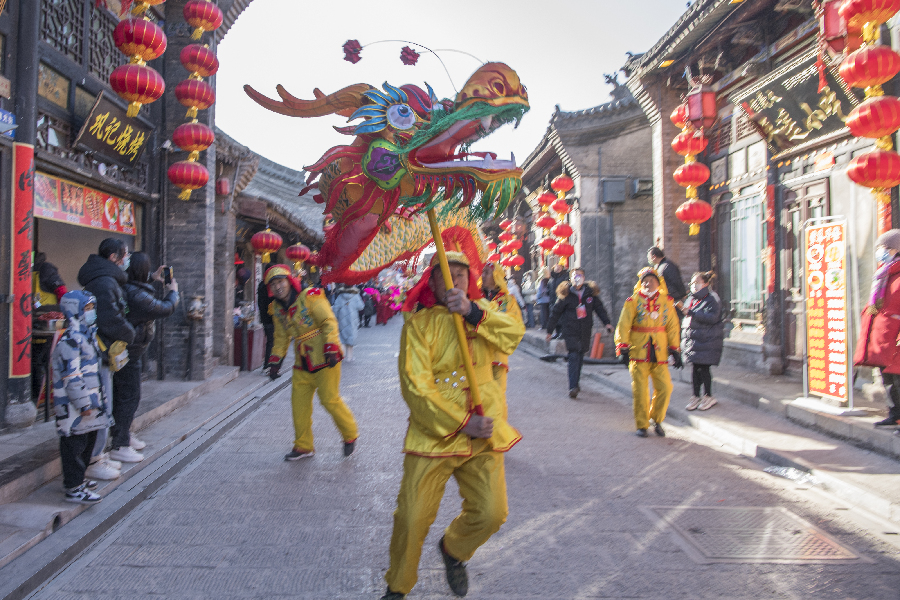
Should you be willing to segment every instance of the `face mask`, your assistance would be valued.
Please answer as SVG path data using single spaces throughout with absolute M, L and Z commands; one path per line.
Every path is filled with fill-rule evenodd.
M 93 309 L 84 312 L 83 317 L 83 321 L 86 325 L 90 326 L 95 324 L 97 316 L 95 311 L 97 310 Z
M 581 275 L 577 275 L 572 277 L 572 285 L 576 287 L 578 287 L 582 285 L 584 281 L 584 277 L 580 276 Z
M 119 265 L 121 270 L 126 272 L 130 265 L 130 255 L 126 255 L 125 259 L 121 265 Z
M 885 263 L 889 261 L 892 257 L 890 250 L 886 248 L 881 248 L 876 255 L 876 260 L 880 263 Z

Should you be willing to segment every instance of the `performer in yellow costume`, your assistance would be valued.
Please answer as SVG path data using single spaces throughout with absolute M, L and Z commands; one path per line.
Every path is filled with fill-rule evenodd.
M 500 312 L 509 314 L 524 322 L 518 302 L 510 294 L 505 280 L 502 276 L 502 267 L 499 272 L 499 277 L 493 277 L 497 271 L 497 264 L 488 261 L 483 268 L 480 289 L 490 303 L 492 308 Z M 494 377 L 500 384 L 505 397 L 507 382 L 509 367 L 509 355 L 498 350 L 492 362 Z
M 522 319 L 493 309 L 478 289 L 476 275 L 469 272 L 469 261 L 463 253 L 447 252 L 455 287 L 447 291 L 436 259 L 408 295 L 404 311 L 415 311 L 404 324 L 401 336 L 399 359 L 400 388 L 411 414 L 404 445 L 404 473 L 399 492 L 390 549 L 390 567 L 385 576 L 389 588 L 381 600 L 400 600 L 414 588 L 423 543 L 438 511 L 446 483 L 451 476 L 456 478 L 463 501 L 461 514 L 448 526 L 439 545 L 451 589 L 458 597 L 467 594 L 468 581 L 464 562 L 504 524 L 508 512 L 503 454 L 522 438 L 506 420 L 506 398 L 493 374 L 492 363 L 497 353 L 512 354 L 525 333 Z M 472 382 L 467 381 L 451 312 L 463 315 L 482 404 L 474 407 L 468 389 Z
M 615 333 L 615 343 L 621 360 L 628 363 L 632 379 L 634 417 L 638 436 L 646 438 L 650 420 L 653 419 L 655 434 L 665 437 L 665 432 L 661 424 L 665 418 L 672 390 L 672 385 L 668 368 L 668 356 L 672 355 L 675 368 L 683 368 L 680 352 L 680 328 L 678 316 L 672 299 L 668 294 L 665 282 L 653 268 L 648 267 L 641 270 L 632 296 L 625 301 Z M 648 379 L 652 380 L 654 391 L 651 403 L 649 392 Z
M 352 454 L 359 433 L 352 413 L 340 396 L 341 354 L 337 321 L 327 300 L 320 288 L 301 289 L 300 283 L 291 276 L 290 268 L 285 265 L 274 265 L 265 272 L 264 282 L 274 300 L 268 308 L 274 324 L 274 345 L 268 363 L 270 378 L 276 379 L 290 342 L 296 341 L 291 394 L 295 439 L 291 452 L 285 455 L 285 460 L 290 461 L 313 456 L 314 450 L 312 427 L 312 396 L 318 391 L 320 402 L 332 417 L 344 441 L 343 452 L 345 457 Z

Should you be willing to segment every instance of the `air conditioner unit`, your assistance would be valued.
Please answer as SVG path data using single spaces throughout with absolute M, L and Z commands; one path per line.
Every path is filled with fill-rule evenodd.
M 626 192 L 628 180 L 625 178 L 605 178 L 601 180 L 602 199 L 603 204 L 615 204 L 624 203 L 628 197 Z
M 653 180 L 648 178 L 644 179 L 636 179 L 632 180 L 632 190 L 631 197 L 653 195 Z

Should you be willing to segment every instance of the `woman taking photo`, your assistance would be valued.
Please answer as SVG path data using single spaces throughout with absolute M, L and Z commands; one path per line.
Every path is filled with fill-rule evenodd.
M 712 377 L 710 367 L 719 364 L 723 348 L 724 332 L 724 320 L 722 316 L 721 300 L 710 286 L 715 277 L 713 271 L 694 273 L 690 283 L 690 294 L 683 303 L 675 304 L 683 312 L 681 348 L 684 360 L 692 363 L 693 395 L 685 409 L 690 410 L 707 410 L 718 403 L 711 393 Z M 701 386 L 705 393 L 701 398 Z

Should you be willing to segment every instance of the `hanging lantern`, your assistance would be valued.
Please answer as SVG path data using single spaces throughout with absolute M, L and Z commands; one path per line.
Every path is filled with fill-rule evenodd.
M 510 262 L 511 257 L 503 257 L 499 262 L 500 265 L 504 267 L 511 268 L 512 266 Z
M 175 96 L 182 105 L 189 107 L 186 116 L 193 119 L 197 117 L 198 110 L 204 110 L 210 107 L 215 101 L 215 93 L 210 85 L 203 81 L 191 79 L 187 79 L 179 83 L 175 89 Z
M 219 70 L 219 62 L 216 56 L 207 46 L 196 44 L 191 44 L 183 48 L 180 54 L 180 60 L 184 67 L 191 73 L 190 78 L 195 79 L 199 79 L 212 76 Z
M 508 242 L 514 239 L 514 235 L 508 231 L 504 231 L 498 235 L 498 239 L 503 242 Z
M 546 252 L 552 251 L 557 242 L 556 240 L 550 237 L 546 237 L 539 242 L 538 245 L 540 247 Z
M 519 250 L 522 246 L 522 241 L 517 239 L 513 239 L 505 245 L 510 248 L 512 252 Z
M 554 227 L 553 226 L 551 233 L 555 236 L 562 239 L 566 239 L 572 235 L 573 231 L 572 227 L 567 224 L 563 222 L 561 222 Z
M 488 256 L 488 262 L 496 263 L 500 262 L 502 258 L 501 254 L 497 253 L 493 253 Z
M 695 85 L 688 93 L 686 98 L 687 112 L 688 119 L 696 129 L 708 129 L 715 123 L 718 114 L 715 91 L 709 85 Z
M 849 86 L 863 88 L 879 86 L 893 78 L 900 70 L 900 56 L 887 46 L 880 45 L 878 46 L 866 46 L 850 54 L 842 63 L 839 69 L 840 75 Z
M 688 122 L 687 107 L 686 103 L 681 105 L 677 106 L 670 116 L 670 120 L 672 121 L 674 125 L 680 129 L 684 129 Z
M 566 242 L 558 242 L 552 250 L 552 253 L 560 257 L 560 263 L 564 266 L 568 265 L 568 260 L 575 252 L 574 246 Z
M 118 67 L 111 73 L 109 78 L 110 86 L 118 95 L 130 103 L 127 110 L 127 117 L 136 117 L 142 105 L 151 103 L 159 99 L 165 91 L 165 84 L 162 77 L 153 69 L 144 65 L 136 64 L 127 64 Z
M 572 207 L 568 205 L 564 199 L 558 198 L 551 206 L 551 208 L 560 215 L 565 215 L 572 211 Z
M 268 228 L 266 230 L 258 232 L 252 236 L 250 242 L 256 253 L 262 255 L 261 260 L 264 265 L 270 263 L 270 255 L 277 252 L 282 245 L 283 241 L 280 235 Z
M 521 255 L 515 254 L 508 259 L 509 264 L 514 270 L 518 271 L 524 263 L 524 259 Z
M 671 145 L 674 151 L 681 156 L 694 156 L 704 151 L 708 144 L 708 140 L 700 130 L 686 130 L 675 137 Z
M 223 23 L 223 14 L 220 8 L 208 0 L 189 0 L 183 10 L 184 20 L 195 28 L 190 39 L 199 40 L 205 31 L 211 31 L 216 29 Z
M 850 179 L 862 186 L 877 189 L 894 187 L 900 184 L 900 155 L 894 152 L 877 149 L 870 152 L 854 157 L 850 162 L 847 169 L 847 174 Z
M 834 53 L 851 52 L 859 48 L 862 43 L 861 26 L 850 28 L 839 11 L 845 0 L 824 0 L 821 4 L 822 8 L 819 21 L 820 34 L 823 40 Z
M 143 64 L 160 56 L 164 53 L 167 46 L 167 39 L 161 28 L 151 21 L 140 18 L 129 18 L 119 22 L 113 32 L 113 41 L 115 45 L 122 53 L 131 58 L 131 64 Z
M 849 28 L 860 30 L 868 23 L 874 22 L 876 26 L 886 22 L 896 13 L 900 10 L 900 0 L 845 0 L 838 10 L 840 16 L 844 18 Z
M 695 198 L 691 198 L 677 208 L 676 213 L 676 217 L 683 222 L 690 225 L 689 230 L 689 235 L 693 236 L 699 234 L 699 225 L 709 219 L 712 215 L 712 208 L 708 203 Z
M 496 250 L 498 246 L 495 242 L 490 242 L 486 244 L 487 249 L 490 251 L 494 251 Z
M 146 11 L 150 6 L 156 6 L 161 4 L 165 2 L 165 0 L 141 0 L 133 5 L 131 12 L 134 15 L 140 15 Z
M 207 149 L 215 140 L 215 135 L 212 129 L 202 124 L 195 122 L 181 124 L 174 131 L 172 137 L 172 142 L 182 150 L 190 152 L 188 161 L 196 161 L 199 157 L 199 153 Z
M 870 138 L 880 138 L 891 134 L 900 128 L 900 100 L 892 96 L 876 96 L 866 100 L 852 110 L 846 120 L 846 124 L 854 136 Z
M 204 187 L 209 182 L 209 174 L 208 170 L 197 162 L 185 161 L 179 161 L 170 166 L 167 172 L 168 177 L 172 184 L 182 189 L 178 197 L 180 200 L 188 200 L 193 190 Z
M 311 252 L 309 248 L 302 244 L 298 243 L 288 247 L 285 251 L 286 257 L 290 260 L 294 261 L 293 267 L 295 271 L 300 271 L 304 262 L 308 260 L 311 254 Z
M 551 192 L 544 192 L 537 197 L 537 202 L 541 208 L 542 213 L 543 212 L 547 211 L 552 203 L 557 199 L 557 195 Z
M 546 231 L 552 228 L 556 224 L 556 220 L 548 214 L 543 214 L 535 223 L 536 226 Z
M 563 173 L 552 180 L 551 185 L 552 189 L 557 192 L 566 193 L 571 190 L 574 186 L 574 181 Z
M 506 219 L 502 221 L 499 224 L 500 229 L 505 231 L 509 230 L 513 222 L 512 220 Z
M 709 168 L 704 164 L 697 162 L 691 162 L 680 166 L 673 174 L 674 180 L 680 185 L 687 188 L 687 198 L 697 198 L 696 188 L 706 182 L 710 176 Z

